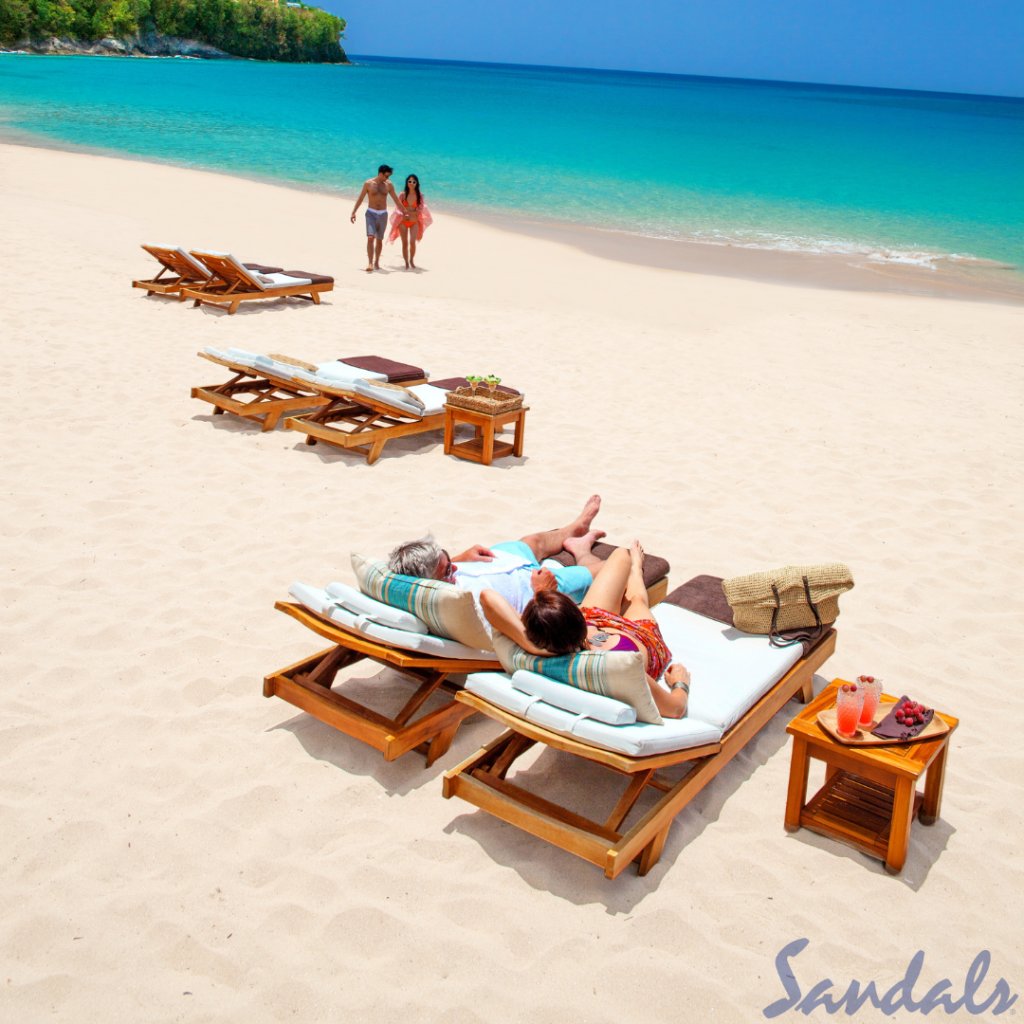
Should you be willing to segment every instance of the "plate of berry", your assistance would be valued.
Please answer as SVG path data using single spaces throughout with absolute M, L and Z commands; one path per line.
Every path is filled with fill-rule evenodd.
M 905 696 L 897 699 L 882 694 L 870 723 L 859 723 L 853 735 L 845 734 L 838 729 L 837 706 L 818 712 L 817 719 L 820 726 L 834 738 L 845 745 L 860 746 L 879 745 L 930 739 L 944 735 L 949 731 L 949 726 L 930 708 Z M 857 684 L 849 683 L 845 685 L 852 689 Z M 859 677 L 857 683 L 868 677 Z

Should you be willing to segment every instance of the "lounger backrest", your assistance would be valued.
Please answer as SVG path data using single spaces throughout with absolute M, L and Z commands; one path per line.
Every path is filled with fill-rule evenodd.
M 264 291 L 264 286 L 255 272 L 249 270 L 230 253 L 216 252 L 200 250 L 192 250 L 191 255 L 205 264 L 229 285 L 234 285 L 249 291 Z
M 156 259 L 167 269 L 187 280 L 205 281 L 211 277 L 212 273 L 202 262 L 180 247 L 174 247 L 162 245 L 151 245 L 143 244 L 141 247 Z

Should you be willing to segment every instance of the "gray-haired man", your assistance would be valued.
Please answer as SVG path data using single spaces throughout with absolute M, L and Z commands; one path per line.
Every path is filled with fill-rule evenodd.
M 526 535 L 517 541 L 498 543 L 489 548 L 478 544 L 453 558 L 430 536 L 398 545 L 389 555 L 388 564 L 391 571 L 414 577 L 447 581 L 472 592 L 478 598 L 482 590 L 495 590 L 521 614 L 537 590 L 556 589 L 568 594 L 579 603 L 605 562 L 590 552 L 593 545 L 605 532 L 591 529 L 592 522 L 600 508 L 600 496 L 592 495 L 579 516 L 563 529 Z M 540 564 L 565 549 L 574 555 L 577 565 L 566 567 L 554 563 L 546 567 Z

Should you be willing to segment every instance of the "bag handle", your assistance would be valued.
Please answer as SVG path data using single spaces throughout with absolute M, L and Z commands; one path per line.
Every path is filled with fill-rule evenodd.
M 783 639 L 777 628 L 777 619 L 781 604 L 780 598 L 777 586 L 772 582 L 771 587 L 775 598 L 775 602 L 769 634 L 769 642 L 772 647 L 782 648 L 806 641 L 813 643 L 817 641 L 825 631 L 816 604 L 812 601 L 808 578 L 805 574 L 802 578 L 807 603 L 814 615 L 816 624 L 814 631 L 806 636 L 796 636 L 787 640 Z

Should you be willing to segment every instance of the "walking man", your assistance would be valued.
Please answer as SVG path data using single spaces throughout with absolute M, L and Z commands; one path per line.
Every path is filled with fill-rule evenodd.
M 365 213 L 367 240 L 368 273 L 380 268 L 379 263 L 383 242 L 388 224 L 387 198 L 389 194 L 399 209 L 405 211 L 390 181 L 394 169 L 389 166 L 384 164 L 379 167 L 377 176 L 365 182 L 351 215 L 351 223 L 355 223 L 358 210 L 365 196 L 369 205 Z

